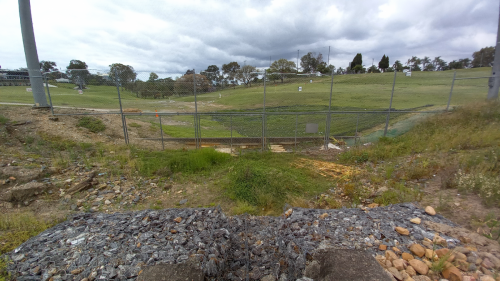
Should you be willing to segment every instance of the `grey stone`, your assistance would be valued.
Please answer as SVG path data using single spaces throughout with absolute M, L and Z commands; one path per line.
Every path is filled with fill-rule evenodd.
M 46 187 L 44 183 L 33 182 L 29 182 L 29 183 L 19 186 L 14 187 L 8 191 L 4 199 L 5 201 L 16 202 L 20 202 L 24 201 L 29 198 L 40 194 L 44 191 L 45 191 Z
M 192 262 L 186 262 L 188 263 L 174 264 L 161 264 L 153 266 L 146 267 L 142 273 L 137 279 L 137 281 L 147 281 L 151 280 L 160 281 L 204 281 L 204 274 L 199 266 Z
M 179 204 L 182 204 L 180 205 L 187 203 L 188 200 L 187 199 L 184 199 L 180 200 Z

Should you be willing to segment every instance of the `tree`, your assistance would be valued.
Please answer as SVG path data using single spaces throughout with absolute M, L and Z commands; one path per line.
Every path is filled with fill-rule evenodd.
M 426 65 L 424 71 L 435 71 L 436 68 L 434 64 L 430 63 Z
M 268 72 L 273 73 L 281 73 L 279 74 L 271 74 L 273 76 L 268 79 L 273 80 L 280 79 L 283 84 L 285 77 L 287 76 L 283 73 L 294 73 L 296 70 L 296 66 L 295 62 L 286 60 L 282 58 L 273 62 L 268 70 Z
M 50 72 L 56 70 L 57 70 L 56 67 L 57 66 L 55 62 L 49 61 L 42 61 L 44 60 L 40 61 L 40 68 L 42 72 L 47 73 L 45 72 Z
M 318 66 L 317 71 L 323 74 L 331 74 L 333 70 L 334 72 L 335 70 L 335 66 L 333 65 L 326 65 L 326 62 L 321 62 Z
M 346 70 L 341 67 L 339 67 L 336 72 L 338 75 L 345 74 L 345 72 Z
M 237 72 L 240 68 L 240 65 L 236 62 L 231 62 L 227 64 L 223 64 L 222 69 L 223 74 L 227 76 L 228 80 L 234 80 L 237 74 Z
M 308 53 L 301 58 L 301 63 L 300 63 L 303 73 L 313 73 L 317 72 L 318 67 L 323 61 L 323 57 L 321 53 L 316 57 L 315 58 L 315 53 L 311 52 Z
M 379 68 L 382 69 L 383 72 L 385 72 L 385 71 L 389 66 L 389 57 L 384 54 L 378 65 Z
M 250 86 L 253 79 L 259 75 L 257 73 L 253 73 L 251 72 L 256 72 L 256 67 L 250 65 L 246 65 L 237 71 L 236 78 L 242 81 L 245 85 Z
M 218 84 L 220 79 L 220 73 L 219 68 L 215 65 L 209 65 L 206 70 L 201 73 L 203 75 L 214 84 Z
M 352 70 L 356 72 L 354 73 L 365 73 L 366 71 L 366 69 L 361 65 L 356 65 Z
M 422 68 L 425 72 L 426 69 L 426 66 L 431 63 L 431 61 L 429 57 L 426 56 L 421 60 Z
M 394 67 L 396 71 L 403 71 L 403 66 L 401 62 L 402 61 L 396 60 L 394 64 Z
M 420 65 L 422 60 L 419 58 L 415 56 L 411 56 L 413 57 L 409 59 L 407 63 L 408 66 L 410 66 L 411 71 L 421 71 L 421 68 L 418 66 Z
M 350 69 L 354 70 L 354 69 L 357 65 L 361 65 L 362 67 L 362 55 L 361 53 L 357 53 L 350 65 Z
M 123 87 L 126 83 L 134 82 L 136 80 L 137 74 L 132 66 L 119 63 L 115 63 L 110 65 L 109 64 L 110 70 L 110 76 L 113 81 L 117 78 L 117 79 Z
M 471 62 L 470 58 L 462 58 L 464 59 L 459 59 L 459 62 L 462 64 L 463 68 L 470 68 L 471 66 Z
M 295 62 L 286 60 L 282 58 L 273 62 L 270 67 L 270 71 L 272 72 L 285 73 L 295 73 L 296 69 L 296 65 Z
M 368 73 L 380 73 L 381 71 L 374 65 L 370 66 L 368 69 Z
M 149 77 L 148 82 L 153 82 L 160 77 L 156 74 L 157 73 L 151 72 Z
M 73 79 L 73 82 L 77 85 L 78 85 L 80 90 L 83 90 L 85 87 L 85 82 L 87 78 L 88 78 L 90 73 L 87 69 L 88 67 L 86 63 L 82 61 L 78 60 L 71 60 L 69 65 L 68 66 L 66 71 L 67 75 Z
M 434 64 L 436 71 L 441 71 L 446 70 L 448 69 L 448 65 L 444 60 L 443 61 L 439 55 L 438 57 L 434 57 L 436 58 L 431 62 Z
M 489 66 L 494 60 L 495 48 L 496 47 L 493 46 L 489 47 L 482 48 L 478 51 L 474 52 L 472 56 L 473 58 L 472 63 L 472 67 L 480 67 Z
M 449 62 L 448 67 L 451 69 L 463 69 L 464 67 L 462 62 L 456 60 L 452 60 L 454 61 Z
M 204 75 L 198 74 L 186 74 L 181 77 L 177 79 L 174 85 L 175 91 L 178 95 L 190 95 L 194 94 L 194 83 L 195 83 L 194 79 L 196 79 L 196 92 L 208 92 L 212 87 L 211 82 Z

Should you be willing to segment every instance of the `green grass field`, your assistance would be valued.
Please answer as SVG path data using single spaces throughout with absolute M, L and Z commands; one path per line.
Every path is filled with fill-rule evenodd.
M 381 110 L 389 108 L 389 104 L 394 73 L 343 75 L 334 76 L 332 95 L 332 110 L 338 111 Z M 266 93 L 266 112 L 307 112 L 328 110 L 331 82 L 331 77 L 304 77 L 291 75 L 287 83 L 276 82 L 267 82 Z M 397 109 L 425 108 L 429 109 L 444 108 L 448 101 L 453 75 L 453 71 L 441 72 L 413 72 L 411 77 L 407 77 L 402 73 L 397 73 L 395 90 L 392 108 Z M 210 93 L 202 93 L 197 96 L 198 112 L 261 112 L 263 107 L 264 88 L 261 82 L 250 87 L 239 86 Z M 58 88 L 49 88 L 54 106 L 93 108 L 118 110 L 119 106 L 116 86 L 95 86 L 90 84 L 81 96 L 72 84 L 48 82 Z M 234 116 L 232 122 L 228 116 L 203 115 L 201 119 L 202 137 L 229 137 L 231 124 L 233 128 L 233 136 L 261 137 L 262 116 Z M 135 94 L 122 89 L 121 94 L 123 108 L 138 108 L 146 112 L 194 112 L 194 96 L 174 97 L 167 99 L 149 99 L 137 98 Z M 283 116 L 273 115 L 267 117 L 268 136 L 294 136 L 297 130 L 297 136 L 306 136 L 305 123 L 317 123 L 319 127 L 318 137 L 323 135 L 326 122 L 326 114 L 316 115 L 291 115 Z M 354 135 L 357 126 L 359 131 L 367 130 L 385 122 L 385 114 L 333 115 L 332 117 L 332 135 Z M 456 80 L 450 105 L 460 105 L 484 100 L 488 91 L 487 78 L 471 80 Z M 184 124 L 162 126 L 166 135 L 174 137 L 194 137 L 193 116 L 165 117 L 165 121 L 178 121 Z M 33 103 L 32 93 L 26 91 L 26 87 L 16 86 L 14 87 L 0 87 L 0 102 Z M 490 76 L 491 68 L 457 70 L 457 78 Z M 392 117 L 401 118 L 401 114 L 393 114 Z M 151 123 L 157 123 L 156 119 L 151 119 Z M 298 91 L 298 86 L 302 87 L 302 91 Z

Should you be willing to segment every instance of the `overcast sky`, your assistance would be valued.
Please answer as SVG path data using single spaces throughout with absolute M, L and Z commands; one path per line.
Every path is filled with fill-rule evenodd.
M 389 55 L 391 64 L 397 59 L 405 62 L 410 56 L 431 57 L 441 56 L 446 61 L 467 57 L 471 58 L 473 52 L 483 47 L 495 45 L 499 10 L 499 0 L 397 0 L 303 1 L 297 0 L 275 1 L 232 1 L 88 0 L 80 1 L 58 0 L 31 0 L 31 8 L 39 59 L 55 61 L 60 68 L 65 69 L 71 59 L 86 61 L 90 69 L 107 69 L 111 63 L 129 64 L 139 71 L 184 72 L 188 69 L 203 70 L 213 64 L 219 66 L 234 61 L 259 67 L 269 67 L 269 60 L 284 58 L 296 61 L 298 49 L 301 56 L 310 51 L 323 54 L 324 59 L 328 61 L 328 45 L 331 49 L 329 59 L 331 64 L 345 68 L 357 53 L 363 53 L 363 65 L 370 66 L 374 58 L 376 65 L 384 54 Z M 26 67 L 19 19 L 18 0 L 0 0 L 1 35 L 0 40 L 0 64 L 3 69 Z

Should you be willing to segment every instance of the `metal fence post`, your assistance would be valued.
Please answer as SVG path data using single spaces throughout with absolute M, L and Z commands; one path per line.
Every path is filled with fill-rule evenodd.
M 456 76 L 456 72 L 455 70 L 453 77 L 451 88 L 448 101 L 446 109 L 447 112 L 449 109 L 450 104 L 452 96 L 453 89 Z
M 199 146 L 199 142 L 198 135 L 199 134 L 198 129 L 198 122 L 197 105 L 196 86 L 196 76 L 195 69 L 193 69 L 193 89 L 195 104 L 195 114 L 194 118 L 195 136 L 195 145 L 198 150 Z
M 233 117 L 231 114 L 230 121 L 230 130 L 231 134 L 230 139 L 230 144 L 231 154 L 233 151 Z
M 52 115 L 54 115 L 53 105 L 52 102 L 49 88 L 48 84 L 47 75 L 45 72 L 44 78 L 46 86 L 47 92 L 49 99 L 50 106 Z
M 395 69 L 394 74 L 395 72 L 394 77 L 392 89 L 391 95 L 390 104 L 386 119 L 386 123 L 384 131 L 384 137 L 386 136 L 388 128 L 390 116 L 390 114 L 392 106 L 393 97 L 395 84 L 397 71 Z
M 333 83 L 334 73 L 332 69 L 331 80 L 331 85 L 329 101 L 329 106 L 327 116 L 327 122 L 325 136 L 325 140 L 324 147 L 326 151 L 328 148 L 328 144 L 330 135 L 331 117 L 331 105 L 332 101 Z
M 266 133 L 265 126 L 266 113 L 265 109 L 266 93 L 266 85 L 267 73 L 265 70 L 263 80 L 264 78 L 264 85 L 263 102 L 263 106 L 262 125 L 262 153 L 265 149 L 265 137 Z
M 356 145 L 358 135 L 358 131 L 359 117 L 359 112 L 357 115 L 356 129 L 355 134 L 355 143 Z
M 295 129 L 295 151 L 297 148 L 297 141 L 298 125 L 298 113 L 296 116 L 296 120 L 295 124 L 296 122 L 295 126 L 296 124 Z
M 128 143 L 126 130 L 126 126 L 124 120 L 123 110 L 122 105 L 120 92 L 119 87 L 119 81 L 117 72 L 115 69 L 115 81 L 117 89 L 118 96 L 120 108 L 120 113 L 122 120 L 122 124 L 124 136 L 125 142 L 127 145 Z
M 161 131 L 161 137 L 163 151 L 165 149 L 164 144 L 163 130 L 162 126 L 161 113 L 159 116 L 160 129 Z

